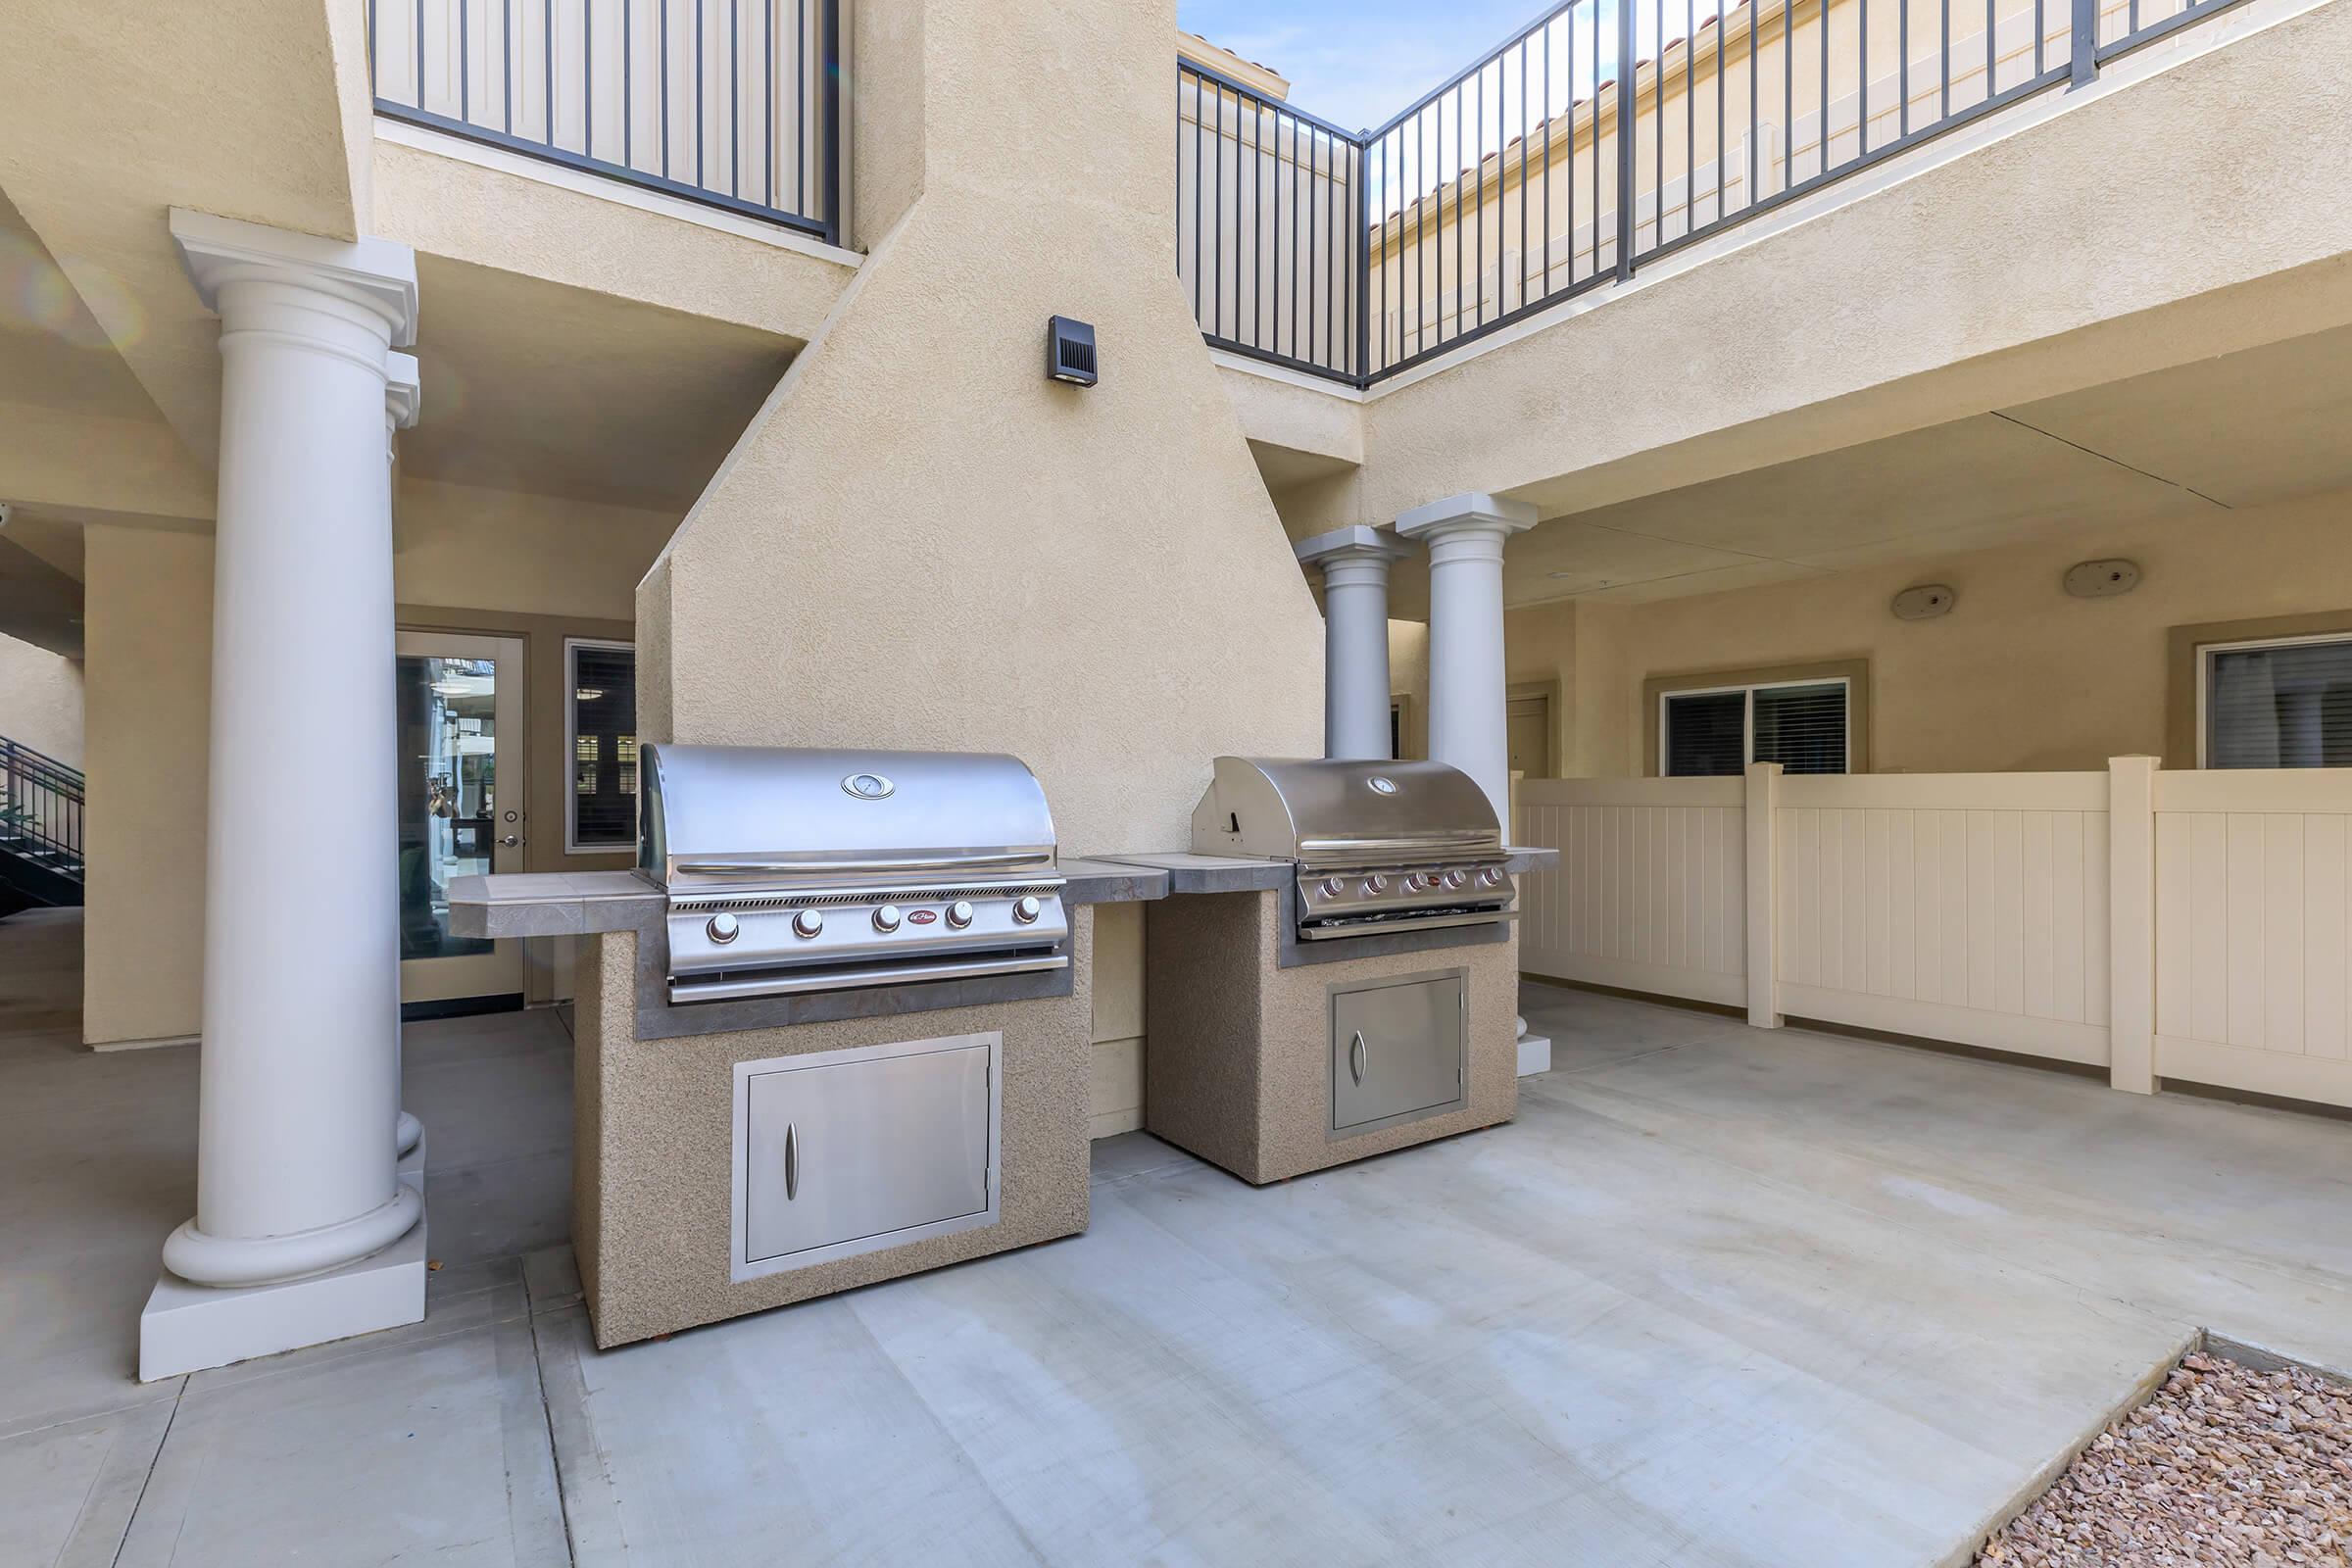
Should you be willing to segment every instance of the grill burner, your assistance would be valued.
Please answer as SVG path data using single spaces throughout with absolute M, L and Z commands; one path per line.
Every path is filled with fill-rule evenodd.
M 674 1004 L 799 994 L 1067 969 L 1069 931 L 1050 811 L 1038 781 L 1018 759 L 997 755 L 651 745 L 643 747 L 639 873 L 667 893 L 668 998 Z
M 1295 869 L 1296 936 L 1305 943 L 1383 933 L 1490 926 L 1517 917 L 1498 821 L 1483 791 L 1464 772 L 1436 762 L 1219 758 L 1212 784 L 1194 813 L 1193 849 L 1198 853 L 1290 860 Z

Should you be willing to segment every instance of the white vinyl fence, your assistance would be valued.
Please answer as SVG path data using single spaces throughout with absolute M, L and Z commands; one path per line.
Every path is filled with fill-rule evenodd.
M 1560 850 L 1559 866 L 1523 880 L 1522 966 L 1529 974 L 1743 1006 L 1764 1027 L 1794 1016 L 2106 1067 L 2117 1087 L 2146 1092 L 2160 1077 L 2346 1105 L 2352 1094 L 2352 770 L 2162 772 L 2149 758 L 2119 758 L 2106 772 L 1788 777 L 1768 763 L 1733 779 L 1524 780 L 1515 801 L 1520 841 Z

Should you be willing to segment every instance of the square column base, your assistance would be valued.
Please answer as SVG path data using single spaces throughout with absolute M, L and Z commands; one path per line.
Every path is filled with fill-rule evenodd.
M 140 1316 L 139 1379 L 148 1382 L 421 1321 L 425 1315 L 426 1223 L 422 1218 L 406 1236 L 382 1251 L 327 1274 L 284 1284 L 223 1289 L 193 1285 L 168 1273 L 161 1274 Z
M 1552 1065 L 1552 1043 L 1549 1037 L 1527 1034 L 1517 1039 L 1517 1076 L 1522 1077 L 1548 1072 Z
M 414 1228 L 390 1248 L 327 1274 L 284 1284 L 223 1289 L 193 1285 L 167 1272 L 161 1274 L 140 1316 L 139 1379 L 144 1383 L 417 1322 L 424 1318 L 427 1270 L 427 1217 L 421 1215 Z M 424 1139 L 397 1164 L 398 1179 L 423 1196 L 426 1143 Z

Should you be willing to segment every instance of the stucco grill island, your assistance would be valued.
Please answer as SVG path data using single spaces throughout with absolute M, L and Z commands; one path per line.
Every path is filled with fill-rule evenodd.
M 1467 773 L 1438 762 L 1227 758 L 1216 759 L 1213 779 L 1195 811 L 1190 852 L 1131 858 L 1169 872 L 1173 897 L 1147 924 L 1148 1030 L 1146 1115 L 1150 1131 L 1258 1184 L 1509 1119 L 1516 1111 L 1516 889 L 1511 873 L 1531 862 L 1505 846 L 1494 806 Z
M 648 745 L 634 873 L 480 879 L 453 895 L 466 927 L 493 936 L 574 932 L 594 939 L 578 999 L 573 1238 L 598 1344 L 610 1346 L 1084 1230 L 1087 1213 L 1092 904 L 1159 896 L 1165 877 L 1138 868 L 1060 860 L 1045 791 L 1022 761 L 1004 755 Z

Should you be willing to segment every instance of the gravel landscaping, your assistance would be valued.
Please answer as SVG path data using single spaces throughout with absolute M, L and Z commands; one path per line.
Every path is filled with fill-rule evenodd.
M 2352 1390 L 2298 1368 L 2265 1373 L 2215 1354 L 2188 1354 L 2150 1399 L 2110 1425 L 2023 1514 L 1991 1538 L 1976 1559 L 1981 1568 L 2175 1568 L 2212 1564 L 2343 1568 L 2352 1564 Z

